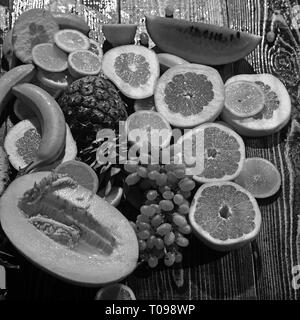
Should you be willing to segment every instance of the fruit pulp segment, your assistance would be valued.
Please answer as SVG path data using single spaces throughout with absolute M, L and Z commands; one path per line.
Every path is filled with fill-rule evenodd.
M 203 74 L 199 74 L 191 72 L 188 72 L 175 75 L 170 82 L 168 82 L 165 88 L 165 95 L 164 100 L 170 110 L 175 113 L 179 113 L 186 117 L 189 116 L 201 113 L 204 107 L 208 105 L 214 98 L 214 94 L 213 87 L 212 83 L 208 80 L 207 76 Z
M 41 67 L 46 67 L 48 71 L 52 69 L 56 70 L 62 68 L 67 67 L 67 55 L 61 50 L 52 44 L 42 44 L 35 47 L 34 46 L 33 52 L 33 56 L 34 62 L 35 62 Z
M 150 65 L 143 55 L 137 54 L 133 52 L 123 53 L 118 56 L 115 60 L 114 66 L 116 74 L 125 82 L 134 88 L 138 88 L 143 85 L 148 84 L 147 83 L 151 76 L 150 69 Z
M 200 176 L 209 179 L 220 179 L 226 176 L 234 175 L 237 172 L 241 158 L 240 146 L 237 140 L 229 133 L 215 127 L 205 128 L 204 135 L 204 170 Z
M 101 64 L 100 59 L 93 54 L 88 51 L 79 51 L 71 55 L 71 59 L 70 57 L 72 65 L 77 69 L 77 70 L 82 71 L 87 73 L 97 71 L 101 66 Z
M 77 32 L 69 31 L 64 31 L 64 32 L 59 34 L 58 39 L 59 41 L 67 47 L 72 50 L 76 50 L 85 48 L 86 46 L 86 42 L 84 37 L 79 35 Z
M 41 136 L 36 129 L 32 128 L 32 129 L 27 130 L 22 137 L 17 140 L 16 143 L 17 152 L 20 157 L 22 157 L 23 161 L 27 164 L 31 163 L 34 159 L 37 153 L 41 140 Z
M 240 191 L 231 185 L 224 185 L 220 186 L 210 186 L 204 189 L 201 195 L 197 200 L 196 208 L 194 216 L 197 224 L 213 238 L 225 241 L 226 240 L 241 238 L 243 235 L 248 234 L 254 230 L 255 226 L 255 218 L 256 214 L 252 203 L 247 194 Z

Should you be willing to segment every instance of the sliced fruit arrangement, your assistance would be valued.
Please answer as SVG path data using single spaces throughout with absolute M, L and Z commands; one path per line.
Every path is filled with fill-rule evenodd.
M 138 251 L 138 245 L 136 236 L 128 221 L 118 210 L 90 191 L 79 185 L 70 177 L 46 172 L 39 172 L 22 176 L 13 181 L 0 199 L 1 225 L 8 238 L 19 251 L 43 269 L 63 279 L 82 285 L 99 286 L 119 281 L 132 272 L 137 267 Z
M 259 36 L 223 27 L 197 22 L 192 22 L 184 20 L 164 18 L 157 16 L 146 16 L 146 28 L 151 38 L 158 47 L 165 52 L 178 56 L 192 63 L 196 63 L 208 65 L 220 65 L 233 62 L 243 58 L 253 51 L 260 43 L 262 38 Z
M 261 215 L 260 210 L 256 201 L 252 194 L 233 182 L 215 182 L 202 185 L 196 193 L 193 200 L 189 214 L 189 220 L 196 235 L 206 244 L 215 250 L 222 251 L 227 251 L 240 248 L 251 241 L 255 239 L 259 232 L 261 225 Z
M 159 113 L 164 115 L 173 126 L 183 128 L 187 127 L 191 128 L 203 123 L 214 121 L 222 111 L 224 104 L 224 84 L 220 75 L 214 68 L 196 64 L 184 64 L 175 66 L 166 71 L 160 78 L 157 84 L 154 95 L 155 99 L 155 104 Z
M 33 110 L 37 117 L 40 125 L 41 126 L 42 138 L 34 161 L 25 168 L 25 172 L 29 172 L 34 169 L 44 166 L 58 160 L 65 147 L 66 137 L 66 125 L 64 116 L 58 104 L 51 95 L 44 90 L 37 86 L 29 83 L 24 83 L 13 87 L 12 91 L 15 96 L 22 101 Z
M 101 67 L 101 61 L 99 58 L 99 56 L 92 52 L 88 50 L 76 50 L 69 54 L 68 59 L 68 65 L 69 69 L 68 69 L 72 77 L 77 78 L 83 77 L 89 75 L 97 75 L 100 73 Z
M 131 288 L 123 284 L 114 284 L 105 287 L 99 290 L 96 295 L 95 300 L 136 300 L 136 298 Z
M 119 89 L 124 95 L 134 99 L 143 99 L 152 96 L 160 73 L 158 59 L 156 55 L 153 51 L 142 46 L 129 45 L 125 45 L 110 50 L 104 54 L 102 64 L 102 71 Z
M 256 198 L 266 198 L 272 196 L 276 194 L 280 188 L 281 184 L 281 176 L 278 170 L 272 163 L 265 159 L 261 158 L 246 158 L 242 171 L 235 180 L 235 182 L 247 190 Z
M 191 232 L 191 227 L 186 219 L 189 212 L 191 193 L 196 186 L 195 182 L 185 176 L 185 166 L 181 164 L 176 164 L 162 165 L 150 158 L 147 161 L 143 160 L 140 162 L 134 159 L 130 160 L 123 168 L 129 173 L 125 180 L 126 185 L 129 186 L 128 194 L 134 191 L 134 197 L 139 199 L 140 197 L 144 198 L 144 204 L 140 208 L 140 215 L 138 215 L 136 223 L 132 225 L 137 234 L 139 241 L 140 259 L 147 262 L 150 268 L 154 268 L 158 265 L 159 260 L 163 260 L 164 264 L 169 267 L 181 262 L 183 258 L 181 250 L 189 245 L 189 240 L 187 237 Z M 136 186 L 138 187 L 139 191 L 137 191 Z
M 84 18 L 75 14 L 66 13 L 62 12 L 51 12 L 52 15 L 54 19 L 59 26 L 60 29 L 72 29 L 77 30 L 86 35 L 88 35 L 90 28 L 89 26 L 84 19 Z
M 32 62 L 32 50 L 35 45 L 42 43 L 54 43 L 54 34 L 59 31 L 59 27 L 52 15 L 49 11 L 41 9 L 32 9 L 24 12 L 19 16 L 14 25 L 13 30 L 12 40 L 14 51 L 18 59 L 19 59 L 24 63 L 28 63 Z
M 126 45 L 130 44 L 134 44 L 134 41 L 136 33 L 137 28 L 137 24 L 104 24 L 102 27 L 102 31 L 107 41 L 114 47 Z
M 64 29 L 59 31 L 54 34 L 54 41 L 57 46 L 62 50 L 68 53 L 70 53 L 77 50 L 88 50 L 90 46 L 90 42 L 89 38 L 79 31 L 72 29 Z
M 279 79 L 270 74 L 254 74 L 252 75 L 246 74 L 232 77 L 225 83 L 225 87 L 239 81 L 250 81 L 256 84 L 263 90 L 265 97 L 265 102 L 264 107 L 260 113 L 252 117 L 241 119 L 233 116 L 225 107 L 222 114 L 222 119 L 226 122 L 240 134 L 246 136 L 250 136 L 257 137 L 269 135 L 279 131 L 289 122 L 291 114 L 291 100 L 286 88 Z
M 178 144 L 182 153 L 182 161 L 187 164 L 187 174 L 192 175 L 195 180 L 202 183 L 234 180 L 240 173 L 243 167 L 245 158 L 245 145 L 241 137 L 234 131 L 228 127 L 221 124 L 213 123 L 207 123 L 191 130 L 184 135 L 178 140 Z M 202 168 L 202 172 L 198 171 Z
M 52 43 L 43 43 L 37 45 L 33 47 L 32 51 L 32 55 L 33 63 L 40 68 L 45 71 L 52 72 L 61 72 L 65 71 L 68 67 L 68 58 L 65 52 L 60 49 Z
M 5 138 L 4 147 L 8 155 L 9 160 L 12 166 L 17 170 L 24 169 L 35 160 L 37 153 L 42 142 L 42 137 L 41 128 L 37 118 L 33 118 L 20 121 L 10 129 Z M 49 162 L 46 169 L 49 170 L 56 167 L 59 163 L 75 159 L 77 152 L 76 142 L 74 140 L 67 124 L 66 127 L 66 145 L 59 158 L 53 163 Z M 38 169 L 45 169 L 45 165 Z
M 154 111 L 149 111 L 145 110 L 143 111 L 138 111 L 134 113 L 129 116 L 126 122 L 126 130 L 129 141 L 142 147 L 146 145 L 147 147 L 151 145 L 158 148 L 163 148 L 169 146 L 172 135 L 172 131 L 168 121 L 160 114 Z
M 84 163 L 79 161 L 72 160 L 63 163 L 58 166 L 55 170 L 57 173 L 62 174 L 66 174 L 79 184 L 87 189 L 93 191 L 91 192 L 95 193 L 98 191 L 99 185 L 99 181 L 97 176 L 94 170 L 91 169 L 91 167 Z
M 239 118 L 248 118 L 256 115 L 262 111 L 264 107 L 265 103 L 265 95 L 263 89 L 258 85 L 250 81 L 238 81 L 227 84 L 225 87 L 225 109 L 235 116 Z

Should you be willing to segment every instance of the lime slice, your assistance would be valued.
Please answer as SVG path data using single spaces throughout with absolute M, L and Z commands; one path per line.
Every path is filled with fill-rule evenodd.
M 225 108 L 235 116 L 241 118 L 247 118 L 256 115 L 262 111 L 264 107 L 265 103 L 265 96 L 263 91 L 260 86 L 250 81 L 236 81 L 225 86 Z
M 55 44 L 61 49 L 66 52 L 70 53 L 76 50 L 88 50 L 90 46 L 90 41 L 88 37 L 87 37 L 82 33 L 76 30 L 72 29 L 64 29 L 55 33 L 54 38 Z

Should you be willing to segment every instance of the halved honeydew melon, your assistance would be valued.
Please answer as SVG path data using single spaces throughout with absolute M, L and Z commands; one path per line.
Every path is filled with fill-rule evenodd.
M 135 233 L 128 221 L 120 212 L 106 201 L 79 185 L 66 184 L 62 187 L 57 186 L 50 190 L 52 197 L 47 197 L 49 190 L 43 189 L 47 194 L 42 196 L 54 201 L 47 201 L 50 206 L 64 215 L 64 211 L 59 211 L 61 203 L 65 203 L 65 208 L 70 216 L 75 208 L 85 208 L 83 212 L 84 218 L 82 223 L 95 232 L 92 237 L 103 235 L 97 233 L 95 225 L 100 226 L 113 239 L 112 250 L 109 252 L 100 247 L 89 245 L 84 239 L 79 238 L 79 243 L 72 249 L 52 239 L 29 222 L 28 214 L 32 215 L 32 212 L 20 209 L 19 200 L 23 198 L 24 193 L 33 188 L 35 183 L 39 184 L 43 178 L 49 177 L 50 172 L 38 172 L 22 176 L 13 181 L 0 199 L 0 216 L 2 228 L 14 246 L 32 262 L 46 271 L 60 278 L 80 285 L 91 286 L 97 286 L 119 281 L 128 275 L 136 268 L 138 256 L 138 245 Z M 81 229 L 81 223 L 75 224 L 81 234 L 89 229 Z M 86 218 L 94 223 L 86 224 Z M 29 207 L 35 204 L 29 203 Z
M 288 92 L 283 83 L 276 77 L 270 74 L 246 74 L 242 75 L 238 75 L 231 78 L 225 83 L 225 86 L 236 81 L 251 81 L 259 85 L 263 90 L 265 94 L 265 108 L 257 115 L 249 118 L 241 119 L 234 116 L 227 110 L 224 108 L 222 115 L 222 119 L 226 122 L 240 134 L 246 136 L 258 137 L 270 135 L 279 131 L 289 122 L 291 115 L 291 100 Z

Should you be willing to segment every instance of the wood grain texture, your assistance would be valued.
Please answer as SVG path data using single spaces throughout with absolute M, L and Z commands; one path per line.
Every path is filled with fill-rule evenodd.
M 174 1 L 162 0 L 123 0 L 107 1 L 83 0 L 84 6 L 79 3 L 63 7 L 65 2 L 54 2 L 50 0 L 43 5 L 52 6 L 60 6 L 60 10 L 72 10 L 83 15 L 91 23 L 96 39 L 103 22 L 139 23 L 139 32 L 145 30 L 143 18 L 146 13 L 164 15 L 165 5 L 171 3 L 175 6 L 174 17 L 216 24 L 263 35 L 263 43 L 244 60 L 219 69 L 224 79 L 238 73 L 271 73 L 278 77 L 286 86 L 292 99 L 293 109 L 293 122 L 278 134 L 260 139 L 245 138 L 247 157 L 262 157 L 269 160 L 279 168 L 282 178 L 282 188 L 274 197 L 259 202 L 263 220 L 262 230 L 257 240 L 240 250 L 226 254 L 218 254 L 208 249 L 196 239 L 192 239 L 190 248 L 186 252 L 182 265 L 172 269 L 160 268 L 153 271 L 141 267 L 125 281 L 134 291 L 138 299 L 290 299 L 300 300 L 300 291 L 292 288 L 292 268 L 300 264 L 300 141 L 300 34 L 295 22 L 298 13 L 297 8 L 299 1 L 279 0 L 178 0 Z M 81 288 L 67 284 L 44 273 L 20 256 L 21 272 L 9 271 L 8 276 L 9 297 L 13 299 L 21 296 L 30 299 L 93 299 L 97 289 Z M 285 24 L 275 25 L 276 39 L 272 45 L 266 41 L 266 34 L 269 30 L 276 10 L 282 14 Z M 40 6 L 42 2 L 29 0 L 15 0 L 13 16 L 18 15 L 27 6 Z

